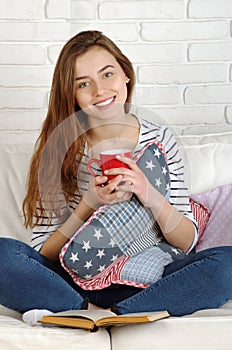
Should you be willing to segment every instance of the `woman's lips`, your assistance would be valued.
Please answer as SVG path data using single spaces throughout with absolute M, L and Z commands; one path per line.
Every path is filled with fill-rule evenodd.
M 115 98 L 114 96 L 109 98 L 108 98 L 104 100 L 100 101 L 99 102 L 94 104 L 97 108 L 102 108 L 107 107 L 112 104 Z

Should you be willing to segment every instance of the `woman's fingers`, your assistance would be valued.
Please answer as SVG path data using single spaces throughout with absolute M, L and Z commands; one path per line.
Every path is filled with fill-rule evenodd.
M 110 181 L 107 185 L 99 189 L 99 194 L 103 201 L 109 204 L 113 204 L 121 201 L 125 201 L 130 199 L 132 195 L 132 194 L 129 190 L 128 192 L 126 187 L 124 191 L 124 189 L 120 187 L 120 188 L 119 192 L 117 189 L 120 185 L 122 182 L 122 175 L 120 175 Z
M 133 192 L 132 187 L 133 184 L 132 181 L 124 181 L 122 182 L 117 186 L 115 190 L 118 191 L 127 192 L 131 192 L 129 193 Z
M 130 199 L 132 193 L 127 193 L 122 190 L 117 192 L 116 189 L 122 181 L 123 175 L 118 175 L 109 182 L 106 176 L 98 176 L 90 180 L 89 187 L 83 198 L 88 206 L 95 209 L 101 205 L 108 204 L 112 204 Z
M 121 156 L 117 158 L 124 163 L 129 166 L 129 170 L 128 168 L 121 167 L 109 169 L 104 172 L 106 176 L 111 175 L 118 175 L 120 174 L 126 176 L 124 175 L 132 176 L 132 172 L 138 173 L 141 174 L 142 172 L 141 170 L 133 159 L 127 157 L 123 157 Z
M 104 183 L 103 182 L 104 186 L 98 188 L 98 193 L 101 198 L 108 201 L 115 198 L 116 197 L 115 192 L 115 191 L 117 187 L 120 183 L 122 180 L 122 175 L 118 175 L 120 176 L 117 176 L 109 182 L 108 183 Z
M 95 179 L 95 185 L 98 186 L 102 185 L 106 183 L 108 179 L 106 176 L 96 176 Z

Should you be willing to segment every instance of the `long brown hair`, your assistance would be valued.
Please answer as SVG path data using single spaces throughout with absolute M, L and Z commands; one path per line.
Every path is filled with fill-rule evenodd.
M 49 102 L 47 115 L 44 121 L 41 132 L 36 143 L 29 171 L 27 188 L 27 192 L 23 204 L 23 212 L 26 226 L 34 227 L 46 217 L 59 216 L 61 206 L 78 192 L 77 175 L 80 162 L 83 155 L 85 140 L 85 131 L 83 128 L 81 111 L 75 100 L 74 69 L 76 58 L 95 46 L 98 46 L 105 49 L 113 55 L 127 76 L 130 80 L 127 86 L 128 93 L 125 107 L 131 102 L 133 88 L 135 83 L 135 79 L 133 67 L 129 60 L 113 42 L 99 31 L 84 31 L 79 33 L 68 41 L 63 48 L 58 59 L 54 72 Z

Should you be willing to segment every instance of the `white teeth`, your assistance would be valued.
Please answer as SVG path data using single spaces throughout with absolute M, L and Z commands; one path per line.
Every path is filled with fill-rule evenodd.
M 112 102 L 114 98 L 114 97 L 111 98 L 106 100 L 102 102 L 94 104 L 98 107 L 102 107 L 106 106 Z

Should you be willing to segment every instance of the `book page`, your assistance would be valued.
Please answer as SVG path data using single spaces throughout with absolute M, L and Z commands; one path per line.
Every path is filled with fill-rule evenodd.
M 55 313 L 52 315 L 48 315 L 51 317 L 64 317 L 77 318 L 79 317 L 89 319 L 94 321 L 95 322 L 100 319 L 102 318 L 109 317 L 113 317 L 117 316 L 116 314 L 108 310 L 67 310 L 69 311 L 58 312 L 60 313 Z
M 113 317 L 106 317 L 102 318 L 97 321 L 96 322 L 97 327 L 98 326 L 110 324 L 118 324 L 137 323 L 141 323 L 152 322 L 160 319 L 165 318 L 170 316 L 168 312 L 166 311 L 159 311 L 155 312 L 149 312 L 133 313 L 121 315 L 116 315 Z

